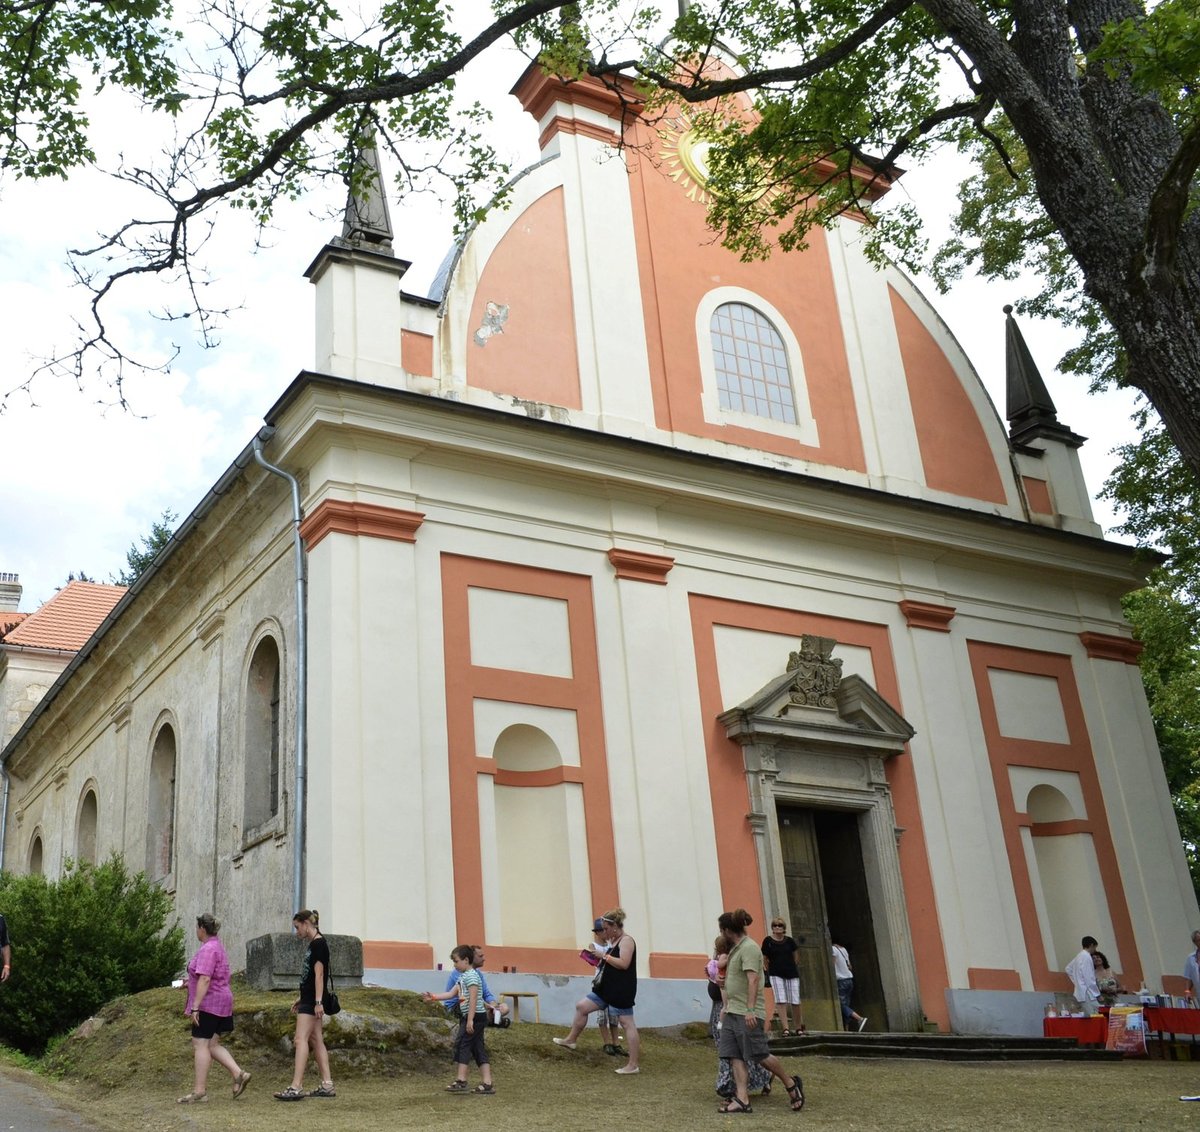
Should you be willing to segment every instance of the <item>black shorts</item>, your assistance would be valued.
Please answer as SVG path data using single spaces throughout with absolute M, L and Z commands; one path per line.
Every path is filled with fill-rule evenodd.
M 191 1037 L 208 1040 L 217 1035 L 232 1032 L 234 1027 L 232 1016 L 219 1016 L 200 1010 L 198 1014 L 198 1021 L 192 1026 Z
M 315 1015 L 316 1002 L 307 1002 L 301 1001 L 296 1004 L 295 1012 L 298 1014 Z

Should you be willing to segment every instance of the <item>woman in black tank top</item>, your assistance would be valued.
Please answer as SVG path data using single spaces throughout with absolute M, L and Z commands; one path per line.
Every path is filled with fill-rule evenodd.
M 554 1044 L 574 1051 L 579 1036 L 587 1024 L 587 1015 L 597 1010 L 606 1009 L 615 1017 L 627 1035 L 628 1063 L 615 1071 L 619 1074 L 635 1074 L 639 1072 L 640 1041 L 633 1013 L 637 984 L 636 961 L 636 941 L 624 932 L 625 913 L 618 908 L 602 916 L 610 951 L 599 956 L 599 971 L 591 992 L 577 1003 L 575 1018 L 571 1029 L 565 1038 L 553 1038 Z

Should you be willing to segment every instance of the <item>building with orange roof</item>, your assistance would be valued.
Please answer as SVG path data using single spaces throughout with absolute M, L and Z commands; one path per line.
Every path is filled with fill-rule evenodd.
M 1069 988 L 1063 969 L 1086 933 L 1097 937 L 1125 985 L 1175 990 L 1179 950 L 1199 916 L 1120 598 L 1143 582 L 1143 563 L 1094 523 L 1077 451 L 1009 317 L 1007 424 L 933 307 L 899 268 L 867 259 L 858 217 L 812 233 L 806 248 L 745 264 L 706 229 L 704 138 L 683 111 L 645 122 L 632 101 L 588 80 L 562 84 L 531 67 L 514 89 L 540 130 L 542 159 L 514 181 L 507 210 L 490 213 L 455 248 L 429 297 L 406 294 L 386 201 L 376 190 L 349 203 L 344 227 L 309 267 L 317 305 L 315 367 L 291 380 L 253 439 L 81 648 L 0 752 L 10 791 L 4 867 L 55 873 L 67 857 L 119 851 L 175 894 L 181 918 L 211 907 L 236 966 L 249 939 L 286 928 L 298 902 L 321 909 L 323 928 L 361 938 L 367 977 L 385 986 L 432 988 L 437 960 L 462 938 L 485 944 L 501 989 L 537 990 L 544 1018 L 564 1019 L 586 986 L 577 950 L 596 912 L 621 904 L 638 944 L 638 1018 L 650 1026 L 708 1016 L 696 982 L 722 909 L 746 907 L 759 928 L 781 915 L 798 943 L 809 1029 L 840 1027 L 829 937 L 852 952 L 858 1009 L 878 1029 L 952 1028 L 1040 1034 L 1044 1006 Z M 67 645 L 47 610 L 8 635 Z
M 12 737 L 73 658 L 101 625 L 125 592 L 126 587 L 82 581 L 70 581 L 33 613 L 0 613 L 0 747 Z

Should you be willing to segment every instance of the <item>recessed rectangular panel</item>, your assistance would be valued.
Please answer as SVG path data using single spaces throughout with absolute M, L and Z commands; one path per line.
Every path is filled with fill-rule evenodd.
M 520 671 L 569 678 L 572 674 L 567 601 L 499 590 L 470 587 L 468 593 L 471 663 L 476 666 Z
M 1008 738 L 1067 744 L 1070 740 L 1058 682 L 1055 677 L 990 668 L 988 672 L 1000 734 Z

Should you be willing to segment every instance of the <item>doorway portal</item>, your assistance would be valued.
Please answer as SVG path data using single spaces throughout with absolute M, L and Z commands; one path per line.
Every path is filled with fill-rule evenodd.
M 870 1018 L 869 1030 L 920 1030 L 922 1011 L 897 846 L 899 836 L 885 766 L 886 759 L 901 756 L 914 729 L 858 675 L 840 679 L 840 662 L 828 660 L 834 641 L 806 638 L 784 672 L 748 700 L 719 716 L 728 736 L 742 746 L 763 904 L 768 914 L 782 916 L 797 942 L 807 1025 L 811 1030 L 842 1028 L 832 964 L 832 936 L 850 951 L 855 976 L 854 1009 Z

